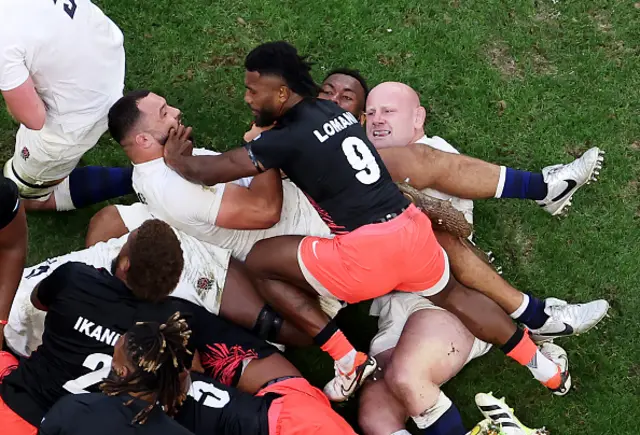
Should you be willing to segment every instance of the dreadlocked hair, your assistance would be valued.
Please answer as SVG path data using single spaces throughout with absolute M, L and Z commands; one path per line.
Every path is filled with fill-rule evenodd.
M 309 97 L 316 98 L 321 88 L 315 82 L 310 73 L 312 67 L 311 63 L 306 61 L 306 57 L 299 56 L 296 48 L 290 44 L 284 41 L 276 41 L 262 44 L 252 50 L 247 56 L 245 60 L 245 67 L 247 71 L 256 72 L 267 75 L 274 75 L 283 79 L 291 90 L 302 97 Z
M 157 402 L 169 416 L 173 416 L 186 397 L 180 374 L 189 369 L 191 353 L 187 347 L 191 335 L 191 331 L 185 319 L 181 317 L 180 312 L 175 312 L 164 325 L 156 322 L 139 322 L 126 332 L 124 337 L 125 343 L 125 351 L 130 363 L 135 367 L 134 371 L 125 377 L 117 379 L 107 378 L 101 385 L 101 391 L 110 396 L 134 393 L 148 396 L 150 405 L 141 411 L 134 417 L 132 424 L 144 424 Z M 131 404 L 132 400 L 125 404 Z

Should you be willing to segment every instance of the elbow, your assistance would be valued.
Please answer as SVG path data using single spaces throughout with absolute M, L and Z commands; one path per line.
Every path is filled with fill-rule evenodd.
M 265 228 L 269 228 L 279 223 L 281 216 L 281 207 L 271 207 L 270 209 L 265 211 L 264 220 Z
M 41 130 L 44 126 L 46 119 L 45 111 L 43 107 L 42 110 L 39 110 L 31 116 L 26 119 L 20 121 L 23 125 L 31 130 Z

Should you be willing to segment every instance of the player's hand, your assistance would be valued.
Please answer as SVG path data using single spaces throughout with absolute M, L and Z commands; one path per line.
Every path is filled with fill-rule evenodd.
M 264 127 L 258 127 L 257 125 L 253 124 L 250 130 L 246 132 L 243 138 L 245 142 L 249 142 L 253 140 L 261 134 L 262 132 L 270 130 L 275 124 L 270 126 Z
M 180 156 L 191 155 L 193 150 L 193 144 L 190 138 L 192 131 L 192 127 L 186 127 L 181 124 L 176 128 L 172 128 L 169 132 L 169 136 L 164 147 L 164 155 L 165 161 L 170 164 L 171 161 L 176 161 Z

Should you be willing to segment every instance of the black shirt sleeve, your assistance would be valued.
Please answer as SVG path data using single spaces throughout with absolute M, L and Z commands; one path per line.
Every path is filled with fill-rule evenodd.
M 252 158 L 259 162 L 266 169 L 276 168 L 281 169 L 291 158 L 296 151 L 295 144 L 295 137 L 293 136 L 290 128 L 285 127 L 277 129 L 277 128 L 263 132 L 256 139 L 244 145 Z
M 15 183 L 9 179 L 1 176 L 0 181 L 0 229 L 3 229 L 11 223 L 19 211 L 20 201 L 18 189 Z
M 86 408 L 83 404 L 79 403 L 74 395 L 68 395 L 58 401 L 50 410 L 43 419 L 38 432 L 39 435 L 63 435 L 66 433 L 65 428 L 70 424 L 72 424 L 77 415 L 81 410 Z
M 40 282 L 37 287 L 37 295 L 38 299 L 43 305 L 48 307 L 56 298 L 62 288 L 64 288 L 73 270 L 73 263 L 67 263 L 60 266 L 47 277 Z

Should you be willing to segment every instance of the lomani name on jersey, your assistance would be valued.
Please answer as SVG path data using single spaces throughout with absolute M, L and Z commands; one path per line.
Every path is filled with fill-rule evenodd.
M 332 119 L 328 123 L 323 124 L 322 128 L 325 134 L 323 134 L 318 130 L 314 130 L 313 132 L 317 139 L 322 143 L 326 141 L 330 137 L 352 125 L 358 123 L 358 121 L 354 115 L 349 112 L 346 112 Z

